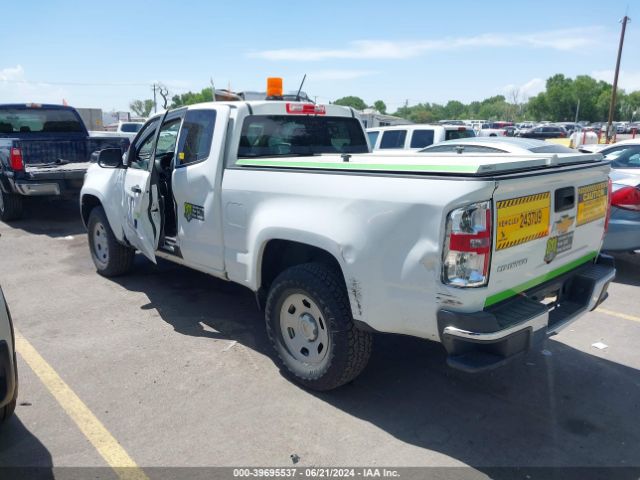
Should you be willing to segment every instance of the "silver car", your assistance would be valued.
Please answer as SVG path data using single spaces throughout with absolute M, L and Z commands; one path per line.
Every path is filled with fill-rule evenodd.
M 476 137 L 474 138 L 463 138 L 454 140 L 444 141 L 432 146 L 420 150 L 421 153 L 499 153 L 521 154 L 542 153 L 576 153 L 576 151 L 567 147 L 557 144 L 535 139 L 525 138 L 503 137 Z
M 640 249 L 640 139 L 626 141 L 608 146 L 600 151 L 607 159 L 611 160 L 612 172 L 610 176 L 612 181 L 611 213 L 609 227 L 604 240 L 603 249 L 611 251 L 634 251 Z
M 11 316 L 8 309 L 1 287 L 0 288 L 0 423 L 4 422 L 13 414 L 16 404 L 18 389 L 18 383 L 17 368 L 15 352 L 15 340 Z

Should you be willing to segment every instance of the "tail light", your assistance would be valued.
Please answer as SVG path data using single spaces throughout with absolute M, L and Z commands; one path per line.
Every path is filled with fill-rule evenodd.
M 10 166 L 13 171 L 24 171 L 24 165 L 23 161 L 22 152 L 20 148 L 10 148 Z
M 443 264 L 442 279 L 444 283 L 458 287 L 478 287 L 487 285 L 491 254 L 491 240 L 492 230 L 491 223 L 492 219 L 491 202 L 485 201 L 451 211 L 447 217 L 446 234 L 443 256 Z
M 612 193 L 611 200 L 611 205 L 627 210 L 640 211 L 640 191 L 637 187 L 625 186 Z
M 612 195 L 612 182 L 611 178 L 608 178 L 608 186 L 607 193 L 608 197 L 607 206 L 607 210 L 605 220 L 604 234 L 608 231 L 608 228 L 610 220 L 611 213 Z

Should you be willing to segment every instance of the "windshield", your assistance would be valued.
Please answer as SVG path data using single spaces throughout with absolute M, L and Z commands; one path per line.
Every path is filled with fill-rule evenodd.
M 84 129 L 79 118 L 70 110 L 54 109 L 48 110 L 44 108 L 32 108 L 28 109 L 4 109 L 0 110 L 0 134 L 27 133 L 39 133 L 62 132 L 83 133 Z
M 324 153 L 368 153 L 368 146 L 360 122 L 356 118 L 336 117 L 304 116 L 280 115 L 251 115 L 244 119 L 238 153 L 238 158 L 259 156 L 298 155 L 310 155 Z

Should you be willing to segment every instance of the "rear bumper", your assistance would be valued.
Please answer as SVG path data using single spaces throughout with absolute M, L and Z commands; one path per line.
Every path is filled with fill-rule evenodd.
M 12 189 L 15 193 L 26 196 L 58 196 L 78 193 L 82 186 L 86 171 L 85 167 L 71 170 L 40 169 L 20 174 L 20 176 L 8 179 Z
M 596 308 L 607 296 L 608 284 L 616 277 L 613 258 L 601 254 L 595 263 L 588 263 L 510 299 L 504 301 L 481 312 L 471 313 L 462 313 L 445 310 L 438 311 L 438 325 L 442 342 L 448 353 L 447 361 L 450 366 L 468 372 L 477 372 L 501 366 L 517 355 L 527 352 L 535 345 L 543 342 L 546 337 L 558 331 L 577 319 L 583 314 Z M 546 305 L 540 302 L 551 295 L 558 296 L 553 304 Z
M 26 182 L 15 182 L 15 188 L 18 194 L 29 196 L 40 196 L 51 195 L 56 196 L 61 194 L 60 184 L 56 182 L 50 183 Z

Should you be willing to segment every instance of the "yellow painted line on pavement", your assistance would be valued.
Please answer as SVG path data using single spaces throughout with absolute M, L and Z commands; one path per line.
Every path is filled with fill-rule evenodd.
M 16 329 L 15 333 L 16 349 L 21 356 L 89 441 L 121 480 L 148 480 L 148 478 L 113 436 L 77 395 L 27 340 Z
M 595 311 L 600 312 L 608 315 L 613 316 L 627 320 L 638 322 L 640 322 L 640 317 L 638 317 L 618 312 L 598 307 Z

